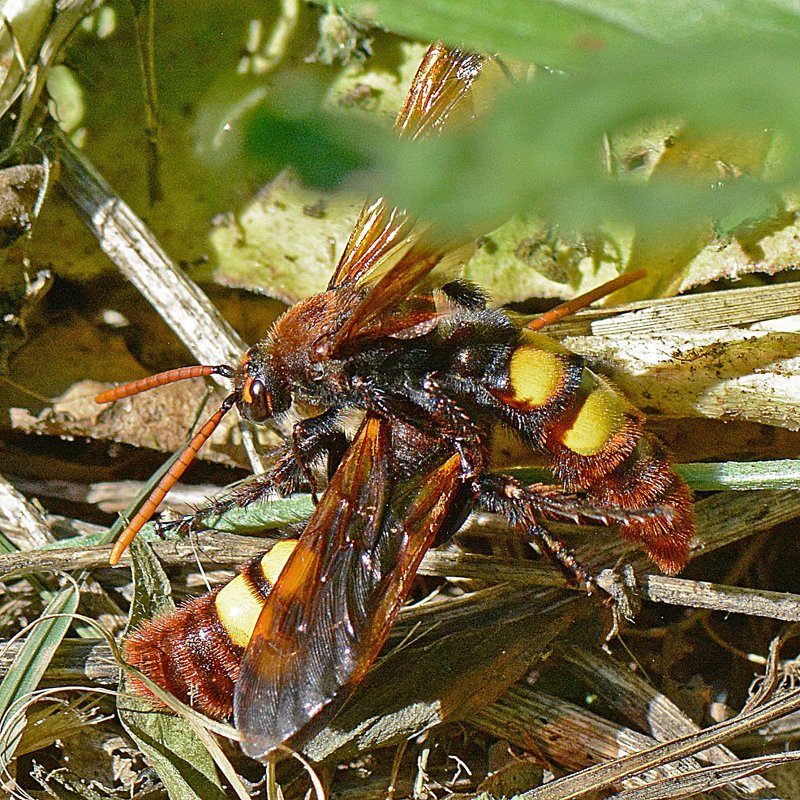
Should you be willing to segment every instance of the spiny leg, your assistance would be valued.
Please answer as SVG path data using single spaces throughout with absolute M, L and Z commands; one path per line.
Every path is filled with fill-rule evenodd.
M 452 443 L 461 460 L 462 477 L 475 480 L 484 470 L 485 454 L 482 432 L 464 408 L 441 387 L 436 373 L 429 373 L 422 382 L 421 389 L 406 382 L 387 387 L 371 377 L 360 377 L 353 380 L 353 385 L 361 396 L 361 400 L 366 408 L 379 414 L 399 418 L 423 431 L 429 431 L 433 426 L 442 437 Z
M 660 505 L 632 510 L 597 504 L 583 494 L 567 491 L 559 486 L 548 484 L 535 484 L 527 485 L 509 475 L 486 472 L 478 478 L 480 493 L 478 502 L 487 511 L 504 515 L 514 526 L 521 526 L 540 519 L 578 524 L 619 525 L 623 526 L 629 523 L 669 515 L 670 509 Z
M 526 485 L 510 476 L 492 473 L 483 473 L 478 479 L 479 492 L 476 504 L 478 509 L 502 515 L 514 526 L 533 538 L 545 553 L 561 570 L 570 582 L 585 586 L 590 593 L 595 583 L 590 572 L 577 559 L 573 551 L 564 541 L 553 535 L 540 524 L 542 519 L 575 523 L 612 525 L 624 524 L 633 518 L 664 514 L 660 507 L 638 511 L 634 514 L 625 510 L 593 506 L 581 495 L 567 492 L 559 487 L 543 484 Z
M 340 408 L 332 407 L 317 416 L 301 420 L 294 425 L 291 443 L 286 444 L 276 452 L 277 458 L 273 464 L 263 475 L 254 477 L 252 486 L 241 498 L 244 504 L 262 499 L 266 495 L 274 491 L 281 495 L 290 494 L 308 486 L 314 495 L 316 480 L 312 472 L 313 465 L 322 457 L 338 447 L 343 434 L 339 421 Z
M 536 542 L 539 548 L 560 570 L 568 582 L 576 585 L 583 586 L 588 594 L 592 594 L 596 584 L 593 576 L 576 557 L 574 551 L 561 539 L 552 535 L 543 527 L 539 525 L 530 525 L 527 529 L 527 535 Z
M 157 527 L 162 533 L 167 530 L 175 530 L 185 535 L 191 532 L 208 528 L 214 518 L 231 509 L 260 502 L 276 494 L 284 496 L 307 488 L 306 474 L 310 474 L 313 464 L 326 453 L 329 457 L 329 472 L 333 463 L 337 465 L 343 451 L 342 442 L 347 440 L 338 423 L 339 409 L 331 408 L 319 415 L 299 422 L 295 426 L 292 441 L 282 445 L 272 453 L 274 460 L 271 466 L 262 474 L 251 476 L 224 496 L 214 500 L 210 506 L 174 521 L 162 523 Z
M 431 374 L 423 382 L 423 391 L 425 400 L 421 404 L 444 429 L 452 441 L 461 461 L 462 477 L 466 479 L 475 479 L 483 469 L 484 453 L 480 432 L 464 409 L 442 389 L 435 375 Z

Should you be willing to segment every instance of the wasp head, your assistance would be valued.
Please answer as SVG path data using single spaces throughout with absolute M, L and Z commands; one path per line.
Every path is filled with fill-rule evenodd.
M 238 396 L 237 405 L 240 414 L 246 419 L 255 423 L 260 423 L 286 412 L 291 404 L 291 394 L 287 383 L 278 367 L 277 361 L 270 346 L 263 342 L 249 349 L 245 355 L 234 379 L 234 388 Z

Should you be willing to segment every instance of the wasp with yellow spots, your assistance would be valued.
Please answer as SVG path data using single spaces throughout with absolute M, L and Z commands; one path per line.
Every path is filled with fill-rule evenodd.
M 249 565 L 237 583 L 135 633 L 127 648 L 133 664 L 216 717 L 232 713 L 246 753 L 260 759 L 275 758 L 286 743 L 298 748 L 343 702 L 376 659 L 427 549 L 456 532 L 472 509 L 499 513 L 579 580 L 588 579 L 566 546 L 546 530 L 549 519 L 619 526 L 622 535 L 640 544 L 661 569 L 674 574 L 685 565 L 694 528 L 690 490 L 671 469 L 665 448 L 643 429 L 643 416 L 580 359 L 538 331 L 550 319 L 522 320 L 489 306 L 480 289 L 455 277 L 475 247 L 472 237 L 446 237 L 379 199 L 365 206 L 326 290 L 296 305 L 278 319 L 266 338 L 248 350 L 238 366 L 199 367 L 170 372 L 102 394 L 102 403 L 174 380 L 218 373 L 232 379 L 232 392 L 118 540 L 111 560 L 116 561 L 220 419 L 234 404 L 244 418 L 259 425 L 298 406 L 316 411 L 300 421 L 268 471 L 234 492 L 226 503 L 246 505 L 273 492 L 318 491 L 316 468 L 326 459 L 330 478 L 298 540 Z M 474 115 L 474 86 L 493 62 L 475 54 L 434 44 L 423 60 L 397 122 L 399 135 L 413 139 Z M 558 484 L 527 484 L 490 469 L 489 451 L 496 429 L 507 428 L 532 449 L 549 457 Z M 348 441 L 343 422 L 356 411 L 364 415 L 359 429 Z

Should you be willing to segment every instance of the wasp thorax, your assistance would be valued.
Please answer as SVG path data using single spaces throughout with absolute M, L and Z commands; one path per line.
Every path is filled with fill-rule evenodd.
M 236 379 L 236 388 L 239 394 L 237 406 L 242 416 L 249 421 L 260 423 L 286 412 L 291 404 L 291 394 L 285 381 L 278 372 L 273 354 L 263 345 L 256 345 L 246 353 Z

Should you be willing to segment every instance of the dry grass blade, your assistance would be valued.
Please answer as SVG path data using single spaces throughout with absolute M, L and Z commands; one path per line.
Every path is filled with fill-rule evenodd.
M 119 677 L 119 668 L 108 645 L 101 639 L 90 640 L 86 639 L 64 638 L 59 648 L 53 656 L 43 677 L 49 682 L 60 685 L 66 684 L 96 686 L 107 688 L 116 687 Z M 0 653 L 0 674 L 6 674 L 24 643 L 14 641 L 5 645 Z
M 650 601 L 698 609 L 702 608 L 730 613 L 744 614 L 792 622 L 800 622 L 800 595 L 789 593 L 722 585 L 656 575 L 643 576 L 639 587 L 643 598 Z
M 61 134 L 56 132 L 61 172 L 59 186 L 76 208 L 82 221 L 97 238 L 101 248 L 153 306 L 200 363 L 212 364 L 236 362 L 246 345 L 200 290 L 177 267 L 165 253 L 152 234 L 126 203 L 116 194 L 83 154 Z
M 607 800 L 676 800 L 695 797 L 699 794 L 705 794 L 733 784 L 739 784 L 749 777 L 777 766 L 790 764 L 800 761 L 800 750 L 747 759 L 723 766 L 708 767 L 689 771 L 679 776 L 650 781 L 646 785 L 614 794 Z
M 35 689 L 46 670 L 52 656 L 59 646 L 71 623 L 78 606 L 79 592 L 77 584 L 71 582 L 53 597 L 39 620 L 32 624 L 31 629 L 0 684 L 0 768 L 6 769 L 13 756 L 23 731 L 19 724 L 24 722 L 24 716 L 20 716 L 29 695 Z
M 593 650 L 571 646 L 559 649 L 559 656 L 565 662 L 570 673 L 589 691 L 597 695 L 628 723 L 638 730 L 644 731 L 656 741 L 662 742 L 701 731 L 700 727 L 666 695 L 658 691 L 639 674 L 617 660 Z M 737 756 L 724 746 L 717 746 L 697 755 L 696 760 L 702 764 L 724 765 L 738 762 Z M 770 788 L 772 784 L 760 777 L 753 777 L 740 782 L 740 788 L 752 792 Z
M 758 709 L 739 715 L 702 731 L 605 763 L 588 768 L 524 794 L 525 800 L 570 800 L 584 796 L 590 792 L 611 785 L 674 761 L 691 756 L 729 740 L 749 730 L 753 730 L 770 721 L 800 710 L 800 690 L 794 690 L 766 703 Z
M 570 319 L 555 324 L 548 330 L 560 336 L 581 336 L 593 334 L 603 336 L 659 335 L 665 331 L 686 330 L 708 330 L 747 325 L 796 315 L 800 304 L 800 284 L 789 284 L 753 287 L 666 298 L 658 298 L 600 309 L 583 310 Z
M 28 550 L 43 546 L 53 541 L 53 537 L 44 514 L 37 508 L 31 505 L 10 483 L 0 476 L 0 531 L 12 541 L 14 545 L 22 550 Z
M 632 729 L 609 721 L 583 708 L 556 697 L 525 686 L 516 685 L 497 702 L 479 713 L 475 722 L 476 726 L 493 736 L 504 738 L 517 747 L 538 752 L 546 761 L 562 765 L 569 770 L 581 770 L 589 765 L 608 765 L 623 757 L 630 756 L 656 746 L 656 740 Z M 648 766 L 648 774 L 664 778 L 675 778 L 700 766 L 695 759 L 686 759 L 675 763 L 667 760 Z M 545 792 L 541 797 L 565 799 L 573 795 L 548 792 L 550 783 L 529 794 L 538 799 L 535 791 Z M 628 776 L 620 773 L 613 782 L 621 781 Z M 586 789 L 598 789 L 602 784 L 596 783 Z

